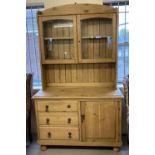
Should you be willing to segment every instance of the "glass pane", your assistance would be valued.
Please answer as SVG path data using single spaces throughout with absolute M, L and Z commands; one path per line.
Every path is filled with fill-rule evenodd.
M 119 12 L 125 12 L 125 5 L 121 6 L 119 6 Z
M 64 38 L 66 37 L 68 38 L 73 37 L 73 22 L 69 20 L 52 20 L 54 21 L 49 21 L 44 23 L 44 37 L 60 38 Z
M 70 20 L 52 20 L 54 21 L 49 21 L 44 23 L 44 34 L 45 52 L 46 52 L 45 57 L 47 59 L 73 59 L 74 57 L 73 52 L 74 54 L 73 41 L 73 22 Z
M 125 75 L 129 74 L 129 46 L 127 44 L 125 47 Z
M 38 10 L 42 10 L 44 8 L 39 8 L 35 9 L 33 8 L 29 8 L 31 9 L 26 9 L 26 72 L 29 73 L 33 73 L 33 86 L 40 86 L 41 84 L 40 62 L 39 53 L 38 36 L 38 30 L 37 23 L 36 14 Z
M 125 42 L 129 42 L 129 24 L 126 24 L 126 31 L 125 38 Z
M 125 13 L 119 13 L 119 25 L 125 24 Z
M 125 50 L 124 46 L 120 45 L 118 47 L 118 82 L 122 82 L 124 75 L 124 50 Z
M 129 23 L 129 13 L 126 13 L 126 23 Z
M 125 25 L 119 25 L 119 38 L 118 39 L 119 43 L 124 43 L 125 39 L 126 29 L 125 30 Z
M 82 54 L 82 59 L 89 59 L 106 58 L 112 58 L 112 19 L 102 18 L 98 18 L 96 19 L 89 19 L 81 21 L 81 34 L 82 44 L 81 48 Z
M 129 10 L 129 5 L 126 5 L 126 12 L 130 11 Z

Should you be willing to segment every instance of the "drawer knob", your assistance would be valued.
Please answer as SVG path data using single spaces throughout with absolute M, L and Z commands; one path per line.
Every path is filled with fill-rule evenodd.
M 50 119 L 48 117 L 46 120 L 46 124 L 49 124 Z
M 71 105 L 67 105 L 67 108 L 71 108 Z
M 71 118 L 68 118 L 68 124 L 72 123 L 71 122 Z
M 49 106 L 47 104 L 45 107 L 45 111 L 48 112 L 49 110 Z
M 51 138 L 51 134 L 52 133 L 48 132 L 48 138 Z
M 72 139 L 70 138 L 72 138 L 72 133 L 70 132 L 68 132 L 68 138 Z

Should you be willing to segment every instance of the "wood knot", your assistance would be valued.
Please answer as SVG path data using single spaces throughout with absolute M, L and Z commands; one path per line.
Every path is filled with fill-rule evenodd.
M 85 13 L 88 13 L 90 11 L 88 10 L 84 10 Z
M 56 7 L 53 7 L 53 10 L 56 10 Z

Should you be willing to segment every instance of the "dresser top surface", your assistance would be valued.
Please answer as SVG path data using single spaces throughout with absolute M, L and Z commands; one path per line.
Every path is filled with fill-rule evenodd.
M 106 98 L 123 98 L 123 95 L 120 89 L 113 90 L 97 87 L 98 88 L 94 87 L 50 87 L 52 88 L 48 88 L 45 90 L 41 90 L 34 95 L 33 98 L 34 99 L 55 99 L 53 98 L 58 99 L 64 98 L 69 99 L 75 99 L 79 98 L 81 99 L 88 98 L 92 99 L 91 98 L 99 99 Z

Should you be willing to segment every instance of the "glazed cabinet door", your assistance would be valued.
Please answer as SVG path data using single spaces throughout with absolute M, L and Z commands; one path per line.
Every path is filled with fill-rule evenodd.
M 82 102 L 82 124 L 82 128 L 83 140 L 86 141 L 97 141 L 110 140 L 114 141 L 118 139 L 120 134 L 120 130 L 119 132 L 120 127 L 119 122 L 120 124 L 119 115 L 119 103 L 118 103 L 114 101 L 104 101 L 100 102 Z
M 77 52 L 76 47 L 77 49 L 76 24 L 76 16 L 50 16 L 46 17 L 40 17 L 38 21 L 39 21 L 39 26 L 40 44 L 42 60 L 42 63 L 45 64 L 61 64 L 72 63 L 76 63 L 77 59 Z
M 116 19 L 116 14 L 96 14 L 92 15 L 78 15 L 78 45 L 79 57 L 79 61 L 82 63 L 99 63 L 110 62 L 108 63 L 115 62 L 116 60 L 115 54 L 116 52 L 117 46 L 116 41 L 117 43 L 116 34 L 117 36 L 116 24 L 117 26 Z

